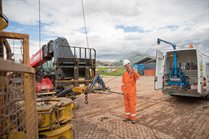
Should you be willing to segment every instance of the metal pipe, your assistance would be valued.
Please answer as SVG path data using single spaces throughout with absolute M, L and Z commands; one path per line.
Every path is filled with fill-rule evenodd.
M 85 49 L 85 60 L 86 58 L 86 47 Z
M 12 53 L 11 48 L 9 44 L 9 43 L 6 38 L 3 38 L 3 44 L 6 49 L 7 57 L 7 59 L 11 60 L 9 59 L 11 59 L 13 54 Z
M 74 56 L 78 57 L 76 55 L 76 53 L 75 46 L 74 48 L 73 46 L 74 52 Z
M 161 41 L 168 44 L 172 45 L 173 49 L 175 50 L 176 49 L 176 45 L 172 43 L 158 38 L 157 41 L 157 42 L 159 45 Z
M 2 37 L 0 40 L 0 57 L 2 57 L 2 59 L 4 55 L 3 42 Z M 2 15 L 2 0 L 0 0 L 0 15 Z
M 91 48 L 90 50 L 90 60 L 91 58 Z
M 79 48 L 79 58 L 81 58 L 81 48 Z
M 178 75 L 177 74 L 177 53 L 178 52 L 174 51 L 174 64 L 173 62 L 174 68 L 174 76 Z
M 4 39 L 0 38 L 0 57 L 3 58 L 4 56 L 4 51 L 3 44 L 3 40 Z
M 3 0 L 0 0 L 0 14 L 2 15 L 3 14 L 2 1 Z

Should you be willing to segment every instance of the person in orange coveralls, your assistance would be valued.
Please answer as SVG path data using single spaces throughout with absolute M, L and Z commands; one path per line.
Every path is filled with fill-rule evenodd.
M 136 80 L 140 78 L 140 76 L 137 72 L 137 71 L 132 68 L 128 59 L 125 59 L 123 62 L 123 66 L 124 66 L 126 70 L 123 74 L 121 82 L 122 82 L 121 89 L 124 95 L 125 113 L 125 119 L 123 120 L 124 122 L 131 121 L 132 124 L 135 124 L 136 122 Z

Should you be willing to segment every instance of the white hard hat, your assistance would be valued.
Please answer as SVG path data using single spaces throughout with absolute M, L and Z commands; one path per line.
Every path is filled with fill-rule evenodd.
M 124 66 L 130 63 L 131 62 L 127 59 L 124 59 L 123 63 L 123 67 Z

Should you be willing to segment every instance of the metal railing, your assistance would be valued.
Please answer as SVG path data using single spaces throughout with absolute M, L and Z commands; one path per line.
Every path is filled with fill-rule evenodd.
M 96 50 L 92 48 L 88 48 L 82 47 L 71 46 L 71 51 L 72 49 L 73 54 L 76 58 L 85 59 L 92 59 L 96 60 Z

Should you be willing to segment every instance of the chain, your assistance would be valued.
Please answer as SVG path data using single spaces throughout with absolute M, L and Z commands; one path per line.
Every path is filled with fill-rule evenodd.
M 88 94 L 89 93 L 85 92 L 85 104 L 88 104 Z

